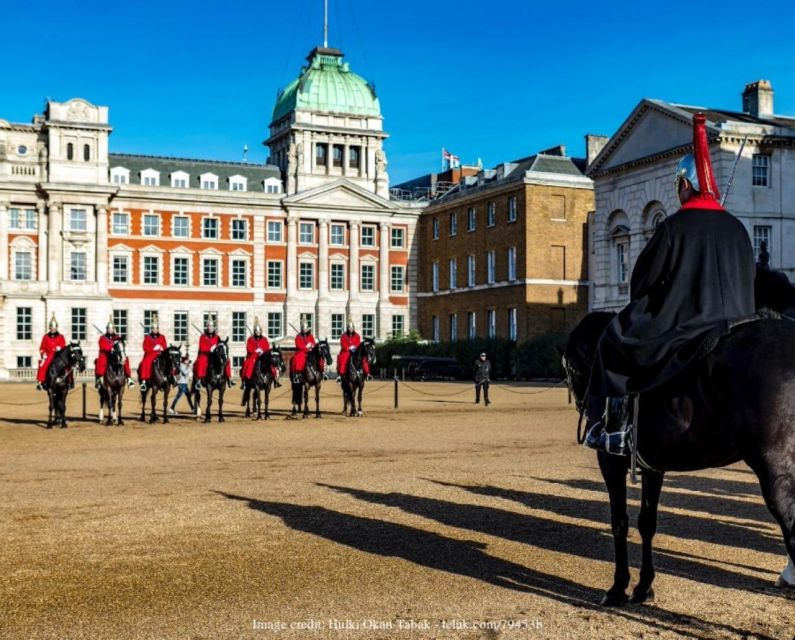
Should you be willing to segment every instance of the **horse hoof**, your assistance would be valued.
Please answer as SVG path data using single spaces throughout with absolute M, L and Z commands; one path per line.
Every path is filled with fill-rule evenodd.
M 628 599 L 627 595 L 623 591 L 619 593 L 608 591 L 603 597 L 600 603 L 601 606 L 610 607 L 616 607 L 623 606 L 627 603 Z
M 163 418 L 163 423 L 165 424 L 170 422 L 170 420 L 166 417 Z
M 117 423 L 117 426 L 123 426 L 124 424 L 125 423 L 121 420 L 120 419 Z
M 651 587 L 645 590 L 640 590 L 637 588 L 633 590 L 633 594 L 630 600 L 631 603 L 637 604 L 641 604 L 647 602 L 653 602 L 655 599 L 655 591 Z
M 66 429 L 68 425 L 65 423 L 64 423 L 60 425 L 61 430 L 62 429 Z
M 775 585 L 777 588 L 781 588 L 791 590 L 795 593 L 795 585 L 785 581 L 780 575 Z
M 222 416 L 221 415 L 218 419 L 218 422 L 225 422 L 225 418 Z

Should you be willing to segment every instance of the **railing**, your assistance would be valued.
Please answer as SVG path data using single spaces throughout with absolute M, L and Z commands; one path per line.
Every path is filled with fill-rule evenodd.
M 9 377 L 11 381 L 33 381 L 36 379 L 37 371 L 37 367 L 27 367 L 23 368 L 9 368 Z M 94 376 L 94 369 L 87 369 L 83 372 L 75 375 L 76 379 L 82 380 L 85 379 L 92 379 Z
M 37 174 L 37 167 L 34 165 L 12 165 L 11 170 L 11 176 L 30 176 L 35 177 Z

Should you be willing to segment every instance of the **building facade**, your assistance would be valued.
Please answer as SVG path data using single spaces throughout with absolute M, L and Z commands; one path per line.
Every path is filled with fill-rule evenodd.
M 506 163 L 464 179 L 442 197 L 432 202 L 420 217 L 419 329 L 423 337 L 435 340 L 450 341 L 480 337 L 500 337 L 520 341 L 542 334 L 570 329 L 587 310 L 586 219 L 593 206 L 592 182 L 583 175 L 583 164 L 565 156 L 565 150 L 560 147 L 511 163 Z
M 67 338 L 94 343 L 110 317 L 128 340 L 128 352 L 134 360 L 140 357 L 142 339 L 155 315 L 168 338 L 193 350 L 205 319 L 216 318 L 221 336 L 229 336 L 232 356 L 238 364 L 255 317 L 271 339 L 289 342 L 301 322 L 309 324 L 317 336 L 336 341 L 350 318 L 363 334 L 381 339 L 408 331 L 416 322 L 416 225 L 420 210 L 415 204 L 390 201 L 380 104 L 372 87 L 351 71 L 338 50 L 315 48 L 297 79 L 281 92 L 274 108 L 267 144 L 273 164 L 236 163 L 109 153 L 109 109 L 78 98 L 62 103 L 51 101 L 30 125 L 0 121 L 0 379 L 37 365 L 38 343 L 53 312 Z
M 635 261 L 660 220 L 678 210 L 679 202 L 674 186 L 674 174 L 680 158 L 692 149 L 692 115 L 700 111 L 705 113 L 715 176 L 721 195 L 725 193 L 734 169 L 732 184 L 724 206 L 744 223 L 757 253 L 763 240 L 767 242 L 773 268 L 783 270 L 791 279 L 795 273 L 795 118 L 775 115 L 773 109 L 773 91 L 769 82 L 764 80 L 746 85 L 742 97 L 742 111 L 735 111 L 676 104 L 650 99 L 642 100 L 612 137 L 598 141 L 587 170 L 595 185 L 596 208 L 591 220 L 590 255 L 592 290 L 592 310 L 618 310 L 629 301 L 629 280 Z

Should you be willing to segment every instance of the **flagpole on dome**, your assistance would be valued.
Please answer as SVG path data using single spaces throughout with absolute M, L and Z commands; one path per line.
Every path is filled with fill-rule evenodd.
M 324 48 L 328 48 L 328 0 L 324 0 L 324 42 L 323 44 Z

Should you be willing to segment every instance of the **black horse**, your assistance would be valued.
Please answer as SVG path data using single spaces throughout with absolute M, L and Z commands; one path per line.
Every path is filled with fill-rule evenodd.
M 644 466 L 642 477 L 642 499 L 638 525 L 642 540 L 642 563 L 639 581 L 632 592 L 632 602 L 643 602 L 653 597 L 652 540 L 656 530 L 657 509 L 665 471 L 686 471 L 725 466 L 741 460 L 746 462 L 757 475 L 767 506 L 781 527 L 789 556 L 795 558 L 795 431 L 792 421 L 795 411 L 795 396 L 791 393 L 795 380 L 795 322 L 788 319 L 765 318 L 736 326 L 712 351 L 669 382 L 639 396 L 638 431 L 638 455 Z M 628 598 L 625 592 L 630 580 L 627 551 L 628 524 L 626 480 L 630 459 L 599 451 L 597 455 L 600 468 L 609 492 L 612 527 L 616 552 L 614 581 L 601 602 L 606 605 L 623 605 Z M 614 314 L 596 311 L 587 315 L 569 336 L 562 358 L 568 381 L 582 417 L 585 395 L 598 341 Z
M 226 364 L 229 358 L 228 343 L 229 337 L 219 341 L 208 357 L 208 363 L 205 376 L 201 380 L 202 386 L 205 390 L 207 399 L 204 422 L 209 423 L 211 419 L 211 410 L 214 391 L 218 390 L 218 422 L 225 422 L 223 411 L 224 396 L 228 381 L 226 374 Z M 191 389 L 191 394 L 193 398 L 197 419 L 201 416 L 200 402 L 201 396 L 200 391 L 196 387 L 197 380 L 194 376 Z
M 253 414 L 251 405 L 253 402 L 256 420 L 263 418 L 261 392 L 264 397 L 264 419 L 269 419 L 269 397 L 274 381 L 272 367 L 276 368 L 282 375 L 285 371 L 285 366 L 280 348 L 274 345 L 270 350 L 259 355 L 256 362 L 252 376 L 247 382 L 244 392 L 243 403 L 246 407 L 245 417 L 249 417 Z
M 315 417 L 320 419 L 321 415 L 319 404 L 320 393 L 323 377 L 321 362 L 325 361 L 326 368 L 332 364 L 333 360 L 327 340 L 318 341 L 315 347 L 307 354 L 305 370 L 299 375 L 302 380 L 298 383 L 292 382 L 292 417 L 296 417 L 303 404 L 303 418 L 308 418 L 309 414 L 308 403 L 309 387 L 315 387 L 316 408 Z
M 104 406 L 108 406 L 108 413 L 106 425 L 110 426 L 115 419 L 117 425 L 123 425 L 122 410 L 122 402 L 127 383 L 127 377 L 124 370 L 124 364 L 126 357 L 124 340 L 120 339 L 115 341 L 112 349 L 109 354 L 105 372 L 102 378 L 99 393 L 100 405 L 98 419 L 101 424 L 104 418 Z
M 66 411 L 66 401 L 73 372 L 75 368 L 80 372 L 85 371 L 85 360 L 79 342 L 73 342 L 55 354 L 49 366 L 46 377 L 46 385 L 49 402 L 49 410 L 47 428 L 51 429 L 56 422 L 61 428 L 67 428 Z
M 151 410 L 149 420 L 150 425 L 157 422 L 156 405 L 156 397 L 159 390 L 163 393 L 163 409 L 162 419 L 163 423 L 169 423 L 168 412 L 168 399 L 171 387 L 175 384 L 175 375 L 179 370 L 181 358 L 181 346 L 170 345 L 166 350 L 160 352 L 153 362 L 150 379 L 146 380 L 147 386 L 145 390 L 141 391 L 141 413 L 139 418 L 142 422 L 146 420 L 145 413 L 147 396 L 151 391 Z
M 342 415 L 346 415 L 350 403 L 350 411 L 349 416 L 362 416 L 362 397 L 366 379 L 363 369 L 363 361 L 367 361 L 371 367 L 376 363 L 375 343 L 371 338 L 367 338 L 362 341 L 360 346 L 349 359 L 345 374 L 341 378 L 341 383 L 343 394 L 343 406 Z

